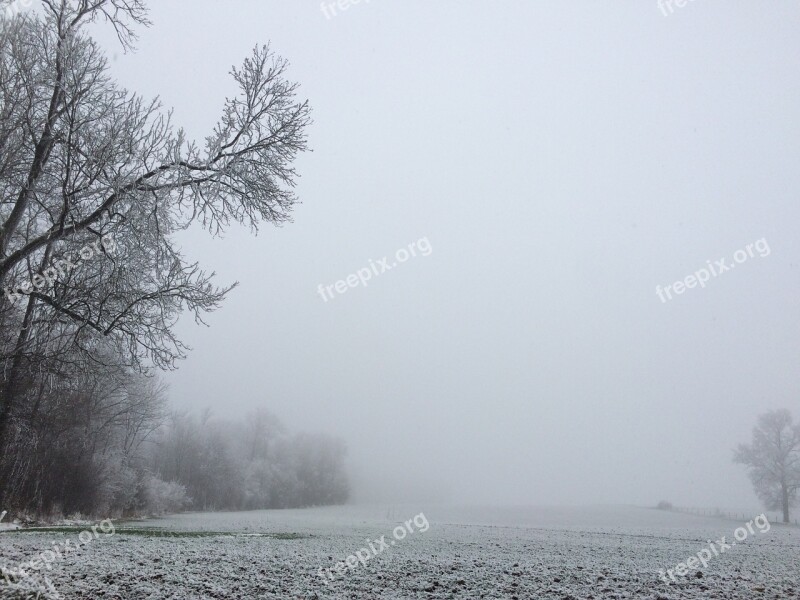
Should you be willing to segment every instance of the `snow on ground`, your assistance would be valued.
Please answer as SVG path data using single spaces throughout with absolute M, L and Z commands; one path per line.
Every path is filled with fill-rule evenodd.
M 657 571 L 673 568 L 724 535 L 730 541 L 741 522 L 630 508 L 572 509 L 459 510 L 418 506 L 385 508 L 358 507 L 231 513 L 195 513 L 141 522 L 118 523 L 114 536 L 101 536 L 55 563 L 49 576 L 63 598 L 149 599 L 271 598 L 278 599 L 469 598 L 568 599 L 769 599 L 800 598 L 800 529 L 775 525 L 767 533 L 758 532 L 701 568 L 671 584 L 662 583 Z M 393 528 L 423 511 L 430 525 L 426 532 L 416 531 L 332 582 L 324 583 L 317 569 L 328 568 L 382 536 L 393 541 Z M 0 533 L 1 565 L 11 567 L 70 537 L 77 542 L 77 530 L 67 533 Z

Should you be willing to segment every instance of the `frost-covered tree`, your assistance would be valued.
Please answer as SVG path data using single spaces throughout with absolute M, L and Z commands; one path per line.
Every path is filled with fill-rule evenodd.
M 240 93 L 226 100 L 219 123 L 199 145 L 174 128 L 157 101 L 148 101 L 120 87 L 109 75 L 106 58 L 85 27 L 96 20 L 113 25 L 124 48 L 132 48 L 136 27 L 149 25 L 144 0 L 40 0 L 39 9 L 1 18 L 0 27 L 0 451 L 9 449 L 11 423 L 23 428 L 20 409 L 44 379 L 80 365 L 120 366 L 138 370 L 172 367 L 187 351 L 173 329 L 181 312 L 188 311 L 201 321 L 204 313 L 218 308 L 231 286 L 218 287 L 210 274 L 184 256 L 174 240 L 175 233 L 196 225 L 217 236 L 232 222 L 256 229 L 262 224 L 286 222 L 295 201 L 295 156 L 305 150 L 309 105 L 296 99 L 297 85 L 286 79 L 287 62 L 266 47 L 258 47 L 232 74 Z
M 790 522 L 790 509 L 797 501 L 800 488 L 800 425 L 793 425 L 791 413 L 787 410 L 776 410 L 761 415 L 753 431 L 751 444 L 740 444 L 735 453 L 734 461 L 748 467 L 749 475 L 757 494 L 770 510 L 782 510 L 784 523 Z

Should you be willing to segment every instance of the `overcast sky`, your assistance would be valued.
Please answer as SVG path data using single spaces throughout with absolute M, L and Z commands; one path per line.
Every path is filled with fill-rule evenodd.
M 663 498 L 684 505 L 736 507 L 758 506 L 743 469 L 730 462 L 735 443 L 746 440 L 759 412 L 785 406 L 800 416 L 798 233 L 800 182 L 800 6 L 797 2 L 743 3 L 697 0 L 664 15 L 655 0 L 505 2 L 372 0 L 327 17 L 314 0 L 153 0 L 150 29 L 142 31 L 138 53 L 124 55 L 102 30 L 117 79 L 147 97 L 159 95 L 191 137 L 202 141 L 219 117 L 225 96 L 236 92 L 228 72 L 258 44 L 268 42 L 291 62 L 290 74 L 314 108 L 309 152 L 298 163 L 301 178 L 294 224 L 260 233 L 232 230 L 220 241 L 195 231 L 185 238 L 184 252 L 218 274 L 220 283 L 242 283 L 205 329 L 187 319 L 180 329 L 194 352 L 168 380 L 174 405 L 236 416 L 258 405 L 270 408 L 293 429 L 328 431 L 347 439 L 360 500 L 438 500 L 462 503 L 570 504 L 601 503 L 652 504 Z M 433 249 L 325 302 L 318 285 L 331 285 L 424 237 Z M 770 249 L 663 303 L 657 290 L 759 241 Z

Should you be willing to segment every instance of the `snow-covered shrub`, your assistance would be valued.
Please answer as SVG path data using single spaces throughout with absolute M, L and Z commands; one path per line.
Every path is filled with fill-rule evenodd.
M 183 485 L 173 482 L 166 482 L 157 477 L 150 475 L 145 478 L 144 483 L 144 488 L 145 510 L 151 514 L 161 514 L 178 512 L 188 507 L 191 502 Z

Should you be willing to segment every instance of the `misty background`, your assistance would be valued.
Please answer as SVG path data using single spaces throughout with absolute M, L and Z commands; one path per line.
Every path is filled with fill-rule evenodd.
M 120 84 L 174 108 L 174 122 L 202 141 L 235 88 L 228 71 L 261 42 L 292 62 L 288 73 L 314 108 L 309 140 L 314 152 L 299 157 L 300 199 L 292 224 L 254 236 L 234 229 L 221 241 L 191 230 L 183 238 L 184 253 L 218 274 L 218 283 L 241 283 L 204 329 L 185 318 L 178 332 L 195 351 L 168 377 L 172 406 L 238 419 L 253 407 L 268 407 L 292 430 L 324 431 L 347 440 L 356 501 L 546 504 L 651 503 L 664 499 L 686 506 L 759 506 L 743 468 L 731 462 L 734 445 L 748 439 L 758 413 L 783 406 L 798 414 L 799 398 L 797 189 L 800 185 L 799 5 L 792 2 L 732 5 L 720 0 L 698 0 L 665 16 L 655 1 L 591 2 L 408 2 L 373 0 L 326 18 L 317 2 L 264 0 L 152 2 L 149 29 L 141 29 L 137 54 L 123 54 L 106 25 L 91 30 L 113 57 L 110 70 Z M 772 251 L 663 304 L 654 291 L 667 285 L 764 237 Z M 434 250 L 325 303 L 316 291 L 425 236 Z

